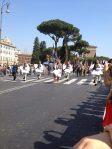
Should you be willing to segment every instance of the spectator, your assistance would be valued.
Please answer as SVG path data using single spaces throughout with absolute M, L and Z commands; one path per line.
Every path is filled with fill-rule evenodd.
M 108 95 L 106 101 L 106 111 L 104 117 L 103 123 L 104 131 L 105 132 L 101 133 L 88 137 L 86 137 L 80 140 L 73 148 L 74 149 L 112 149 L 112 90 L 111 90 Z

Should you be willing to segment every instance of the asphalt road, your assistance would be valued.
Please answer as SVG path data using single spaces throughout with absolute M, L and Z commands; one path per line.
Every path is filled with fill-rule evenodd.
M 20 82 L 18 79 L 15 83 L 9 79 L 9 81 L 4 81 L 1 78 L 0 83 L 0 149 L 62 149 L 71 148 L 81 137 L 94 134 L 100 132 L 102 129 L 101 125 L 103 112 L 104 110 L 105 100 L 107 93 L 103 85 L 94 86 L 86 83 L 82 84 L 76 85 L 76 83 L 68 84 L 61 83 L 57 84 L 53 84 L 52 82 L 42 82 L 38 80 L 36 81 Z M 45 81 L 47 78 L 41 78 Z M 87 79 L 90 78 L 88 75 Z M 81 78 L 80 77 L 79 82 Z

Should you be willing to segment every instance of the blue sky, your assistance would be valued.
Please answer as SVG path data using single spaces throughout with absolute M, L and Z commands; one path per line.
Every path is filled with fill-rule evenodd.
M 102 56 L 100 55 L 112 57 L 112 0 L 31 0 L 10 0 L 10 14 L 4 14 L 3 19 L 3 37 L 9 37 L 12 41 L 18 48 L 23 50 L 25 52 L 32 52 L 34 40 L 35 37 L 38 36 L 40 41 L 45 40 L 47 44 L 47 46 L 52 46 L 53 42 L 50 38 L 50 37 L 45 35 L 38 32 L 36 28 L 41 22 L 52 19 L 60 19 L 72 24 L 80 29 L 80 33 L 82 34 L 84 40 L 88 41 L 91 45 L 94 45 L 98 47 L 97 50 L 97 55 Z

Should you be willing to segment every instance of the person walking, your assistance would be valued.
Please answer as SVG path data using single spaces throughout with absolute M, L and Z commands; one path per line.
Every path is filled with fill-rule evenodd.
M 16 80 L 16 76 L 18 68 L 15 62 L 12 67 L 12 72 L 13 80 L 15 81 Z
M 26 81 L 27 76 L 30 70 L 30 69 L 29 65 L 25 62 L 23 66 L 22 72 L 23 76 L 23 80 Z
M 62 74 L 62 71 L 63 67 L 61 63 L 60 59 L 57 59 L 54 65 L 53 78 L 54 76 L 54 83 L 58 83 L 60 78 L 61 78 Z
M 93 68 L 91 66 L 92 71 L 91 73 L 93 76 L 94 80 L 93 84 L 94 82 L 95 84 L 96 85 L 101 82 L 101 76 L 103 73 L 103 65 L 100 64 L 99 60 L 96 60 L 94 64 L 93 65 L 92 64 Z

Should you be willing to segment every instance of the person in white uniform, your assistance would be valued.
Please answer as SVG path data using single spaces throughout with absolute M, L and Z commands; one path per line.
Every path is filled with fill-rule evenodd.
M 30 68 L 28 64 L 26 63 L 24 63 L 23 68 L 21 68 L 23 76 L 23 80 L 26 81 L 27 75 L 30 71 Z
M 62 75 L 62 65 L 60 60 L 59 59 L 55 62 L 54 67 L 53 75 L 54 79 L 54 83 L 58 83 L 58 82 Z
M 94 78 L 94 82 L 96 86 L 98 82 L 101 82 L 101 76 L 103 73 L 103 68 L 104 68 L 102 64 L 99 63 L 99 60 L 95 60 L 97 61 L 92 65 L 90 69 L 91 69 L 91 74 L 92 74 Z
M 69 61 L 68 61 L 66 65 L 67 66 L 63 66 L 65 67 L 64 70 L 65 78 L 66 76 L 67 80 L 69 80 L 70 74 L 72 71 L 73 73 L 73 68 Z
M 39 61 L 39 63 L 35 69 L 35 73 L 37 74 L 37 78 L 40 79 L 42 74 L 44 71 L 44 67 L 41 63 L 41 61 Z

